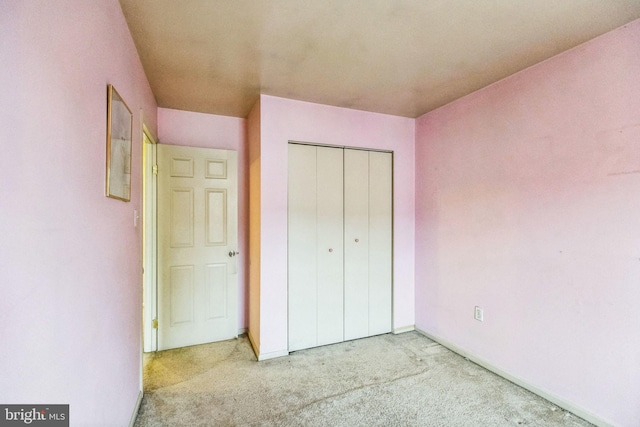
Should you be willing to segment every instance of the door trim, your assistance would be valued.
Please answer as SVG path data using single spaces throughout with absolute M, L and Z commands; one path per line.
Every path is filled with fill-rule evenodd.
M 288 144 L 303 145 L 318 147 L 322 147 L 343 149 L 364 151 L 371 152 L 376 152 L 387 153 L 394 154 L 393 150 L 381 149 L 361 147 L 341 145 L 331 144 L 326 144 L 310 142 L 293 140 L 288 140 Z
M 157 352 L 157 328 L 154 328 L 154 319 L 157 319 L 157 176 L 153 170 L 153 166 L 157 164 L 156 153 L 157 140 L 145 125 L 143 125 L 143 229 L 143 337 L 143 352 Z

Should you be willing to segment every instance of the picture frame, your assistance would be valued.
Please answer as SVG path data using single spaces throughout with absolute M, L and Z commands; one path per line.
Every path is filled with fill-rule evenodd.
M 131 162 L 132 140 L 132 122 L 133 116 L 131 111 L 123 99 L 116 90 L 110 83 L 107 87 L 107 139 L 106 162 L 106 196 L 112 198 L 124 201 L 129 203 L 131 196 Z

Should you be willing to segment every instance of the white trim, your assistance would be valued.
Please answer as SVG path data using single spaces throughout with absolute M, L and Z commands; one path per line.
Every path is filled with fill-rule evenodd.
M 250 331 L 247 333 L 250 343 L 258 361 L 262 361 L 279 357 L 288 356 L 289 354 L 288 350 L 284 350 L 267 353 L 260 353 L 259 348 L 254 339 Z
M 265 360 L 272 359 L 280 357 L 288 356 L 289 354 L 288 350 L 279 350 L 281 351 L 277 351 L 268 353 L 262 353 L 257 356 L 258 357 L 258 361 L 263 361 Z
M 477 364 L 519 386 L 524 388 L 587 421 L 600 427 L 615 427 L 615 424 L 608 422 L 587 410 L 531 383 L 502 369 L 464 349 L 442 338 L 420 329 L 416 327 L 415 330 L 419 333 Z
M 157 231 L 156 217 L 157 213 L 157 176 L 153 174 L 153 165 L 157 164 L 156 155 L 156 142 L 148 129 L 143 125 L 142 169 L 143 173 L 143 236 L 143 266 L 144 270 L 143 279 L 144 283 L 143 308 L 143 352 L 150 352 L 157 351 L 157 329 L 153 328 L 153 319 L 157 319 Z
M 154 134 L 146 125 L 143 119 L 142 121 L 142 129 L 143 131 L 152 142 L 154 144 L 155 144 L 159 143 L 159 139 Z M 143 116 L 143 111 L 141 108 L 141 116 Z
M 247 334 L 248 330 L 247 328 L 240 328 L 237 335 L 239 336 L 245 334 Z
M 139 394 L 130 420 L 129 427 L 133 427 L 137 418 L 138 413 L 142 402 L 143 396 L 143 391 L 141 390 L 140 389 Z
M 415 325 L 408 325 L 406 326 L 400 327 L 398 328 L 394 328 L 392 332 L 394 334 L 399 334 L 407 332 L 414 331 L 415 329 Z

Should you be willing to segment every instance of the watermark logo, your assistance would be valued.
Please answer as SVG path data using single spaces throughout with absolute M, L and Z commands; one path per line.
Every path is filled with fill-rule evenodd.
M 0 405 L 0 427 L 32 426 L 41 427 L 69 427 L 69 405 L 61 405 Z

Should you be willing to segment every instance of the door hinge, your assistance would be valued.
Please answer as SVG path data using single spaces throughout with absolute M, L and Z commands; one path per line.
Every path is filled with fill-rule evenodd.
M 156 175 L 158 174 L 158 165 L 156 164 L 157 165 L 153 165 L 152 170 L 153 174 Z
M 158 319 L 156 318 L 157 319 L 153 319 L 153 329 L 158 329 Z

